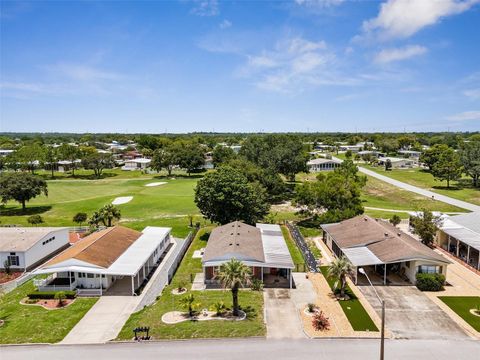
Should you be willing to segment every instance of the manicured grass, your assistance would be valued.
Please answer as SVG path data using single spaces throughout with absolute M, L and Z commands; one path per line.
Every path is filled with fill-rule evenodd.
M 322 231 L 321 228 L 317 227 L 310 227 L 302 226 L 298 226 L 299 229 L 304 238 L 311 237 L 317 237 L 322 235 Z
M 480 188 L 473 188 L 471 184 L 471 179 L 466 177 L 457 182 L 457 181 L 452 182 L 450 188 L 446 188 L 446 182 L 436 181 L 431 173 L 425 170 L 420 168 L 385 171 L 383 167 L 375 167 L 361 164 L 361 166 L 374 171 L 378 173 L 406 183 L 457 199 L 480 205 Z
M 463 319 L 477 331 L 480 332 L 480 317 L 474 315 L 469 311 L 472 309 L 480 309 L 480 297 L 476 296 L 442 296 L 438 298 L 441 300 L 448 306 L 458 315 Z
M 30 281 L 2 297 L 0 301 L 0 319 L 4 320 L 5 324 L 0 327 L 0 343 L 4 344 L 13 343 L 54 343 L 62 340 L 68 333 L 95 303 L 99 299 L 95 298 L 77 298 L 74 303 L 62 309 L 51 310 L 47 310 L 39 306 L 30 306 L 18 304 L 20 300 L 26 297 L 28 293 L 34 291 L 34 287 L 32 281 Z
M 378 331 L 378 329 L 364 308 L 361 303 L 347 284 L 346 293 L 350 296 L 350 300 L 340 301 L 339 302 L 352 327 L 356 331 Z M 327 281 L 333 292 L 334 290 L 336 280 L 328 277 L 327 275 L 328 271 L 328 266 L 323 266 L 319 268 Z
M 373 207 L 382 209 L 405 210 L 417 210 L 425 208 L 432 211 L 451 212 L 465 212 L 466 210 L 438 201 L 430 199 L 406 190 L 400 189 L 392 185 L 367 175 L 367 183 L 362 190 L 362 195 L 363 205 L 366 207 Z
M 283 235 L 286 241 L 287 246 L 290 252 L 290 254 L 295 265 L 298 266 L 298 265 L 305 266 L 305 261 L 301 252 L 297 246 L 295 242 L 291 236 L 289 231 L 288 231 L 287 227 L 282 225 L 282 227 L 281 225 Z
M 170 285 L 166 287 L 156 303 L 131 316 L 119 334 L 118 339 L 127 340 L 133 337 L 132 329 L 138 326 L 149 326 L 151 335 L 155 339 L 174 339 L 197 338 L 264 336 L 266 331 L 263 319 L 263 293 L 249 290 L 242 290 L 239 294 L 239 302 L 243 310 L 247 312 L 247 319 L 243 321 L 189 321 L 172 325 L 167 325 L 161 321 L 162 315 L 170 311 L 185 311 L 178 305 L 182 295 L 174 295 L 170 292 L 181 283 L 188 283 L 187 289 L 191 288 L 190 282 L 191 274 L 202 272 L 201 260 L 191 258 L 194 251 L 205 247 L 211 226 L 200 230 L 188 250 L 179 268 Z M 197 303 L 201 303 L 200 309 L 208 308 L 215 302 L 222 301 L 231 309 L 232 303 L 231 291 L 226 290 L 192 291 Z
M 374 218 L 386 219 L 389 220 L 393 215 L 397 215 L 402 219 L 407 219 L 409 218 L 409 214 L 405 212 L 395 212 L 385 211 L 375 210 L 365 209 L 365 214 L 366 214 Z
M 125 196 L 134 196 L 129 203 L 118 205 L 122 215 L 122 224 L 137 228 L 141 225 L 156 225 L 160 224 L 173 227 L 174 235 L 181 236 L 187 232 L 189 223 L 187 215 L 192 214 L 199 214 L 193 200 L 194 188 L 199 178 L 180 178 L 172 179 L 160 178 L 148 175 L 141 178 L 107 178 L 99 180 L 80 180 L 76 179 L 48 181 L 49 197 L 41 196 L 27 203 L 27 211 L 24 215 L 16 202 L 9 202 L 4 208 L 0 208 L 0 220 L 2 224 L 28 225 L 27 220 L 28 216 L 34 214 L 40 214 L 44 220 L 43 226 L 74 226 L 72 219 L 77 212 L 85 212 L 89 215 L 104 205 L 112 202 L 116 197 Z M 163 185 L 152 187 L 145 187 L 149 182 L 168 182 Z M 198 216 L 195 221 L 201 221 Z M 183 220 L 172 220 L 176 218 Z

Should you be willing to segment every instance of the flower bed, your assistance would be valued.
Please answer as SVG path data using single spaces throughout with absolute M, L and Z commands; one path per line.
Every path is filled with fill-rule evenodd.
M 13 272 L 10 274 L 6 274 L 4 271 L 0 272 L 0 284 L 3 284 L 11 281 L 19 277 L 24 273 L 20 272 Z
M 27 298 L 20 300 L 20 304 L 30 306 L 40 306 L 47 310 L 53 310 L 62 309 L 72 304 L 75 300 L 76 299 L 64 299 L 62 302 L 62 306 L 59 306 L 59 304 L 58 300 L 52 299 L 44 299 L 32 300 Z
M 226 312 L 222 315 L 217 315 L 216 312 L 211 311 L 207 311 L 197 315 L 191 317 L 185 312 L 173 311 L 165 313 L 162 317 L 162 321 L 167 324 L 175 324 L 187 321 L 199 321 L 218 320 L 237 321 L 241 321 L 246 319 L 246 312 L 239 310 L 239 316 L 233 316 L 231 311 Z

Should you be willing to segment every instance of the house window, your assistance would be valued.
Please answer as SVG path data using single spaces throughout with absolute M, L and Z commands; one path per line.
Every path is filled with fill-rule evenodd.
M 94 278 L 94 275 L 90 273 L 87 273 L 87 278 Z
M 409 268 L 410 268 L 410 261 L 406 261 L 408 262 L 405 262 L 406 267 Z
M 19 266 L 20 264 L 19 260 L 19 256 L 13 255 L 11 255 L 16 253 L 10 253 L 12 254 L 7 257 L 7 262 L 8 262 L 10 266 Z
M 430 265 L 422 265 L 418 267 L 418 273 L 426 273 L 430 274 L 439 273 L 441 272 L 441 268 L 440 266 Z

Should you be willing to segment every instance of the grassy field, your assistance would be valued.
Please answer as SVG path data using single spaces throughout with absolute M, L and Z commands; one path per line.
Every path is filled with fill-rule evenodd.
M 418 187 L 427 189 L 434 192 L 454 198 L 480 205 L 480 188 L 474 188 L 472 187 L 470 178 L 464 178 L 457 182 L 456 181 L 452 182 L 450 188 L 446 188 L 446 182 L 436 181 L 430 173 L 422 169 L 417 168 L 413 169 L 406 169 L 389 171 L 385 171 L 383 167 L 376 167 L 365 165 L 359 165 L 361 166 L 374 171 L 378 173 L 392 178 Z
M 438 298 L 441 300 L 448 306 L 458 315 L 463 319 L 477 331 L 480 332 L 480 317 L 474 315 L 469 311 L 472 309 L 480 309 L 480 297 L 470 296 L 442 296 Z
M 340 301 L 339 302 L 352 327 L 356 331 L 378 331 L 378 329 L 358 299 L 348 285 L 347 286 L 346 293 L 350 296 L 350 300 Z M 327 274 L 328 270 L 328 266 L 323 266 L 319 268 L 327 281 L 333 292 L 336 280 L 328 277 Z
M 255 292 L 250 290 L 240 291 L 239 296 L 239 302 L 242 308 L 247 314 L 247 320 L 235 322 L 229 321 L 190 321 L 172 325 L 168 325 L 162 322 L 161 318 L 164 313 L 175 310 L 182 310 L 178 304 L 182 296 L 174 295 L 170 292 L 181 283 L 188 283 L 187 289 L 191 287 L 190 280 L 191 274 L 202 272 L 201 260 L 197 258 L 192 259 L 193 251 L 206 247 L 208 236 L 211 228 L 205 228 L 200 230 L 188 250 L 181 264 L 170 285 L 166 287 L 156 303 L 131 316 L 117 338 L 123 340 L 131 339 L 133 335 L 132 329 L 138 326 L 150 326 L 150 332 L 154 339 L 174 339 L 197 338 L 264 336 L 266 331 L 263 319 L 263 292 Z M 200 308 L 209 308 L 214 302 L 223 301 L 228 307 L 232 306 L 231 291 L 209 290 L 207 291 L 193 291 L 197 303 L 201 303 Z
M 130 202 L 118 206 L 122 214 L 122 223 L 127 226 L 138 228 L 142 228 L 146 225 L 159 226 L 172 226 L 174 235 L 182 236 L 188 232 L 188 223 L 187 214 L 199 214 L 193 200 L 194 188 L 198 179 L 196 178 L 178 177 L 170 179 L 151 175 L 143 175 L 139 172 L 122 172 L 117 176 L 108 177 L 98 180 L 66 179 L 60 180 L 48 180 L 49 195 L 37 197 L 28 203 L 26 215 L 22 213 L 19 204 L 10 201 L 5 207 L 0 208 L 0 224 L 28 225 L 27 220 L 28 216 L 34 214 L 40 214 L 44 220 L 44 226 L 73 226 L 72 217 L 78 212 L 85 212 L 89 215 L 104 205 L 112 202 L 116 197 L 125 196 L 134 196 Z M 144 186 L 152 182 L 168 182 L 163 185 L 152 187 Z M 201 221 L 199 217 L 194 221 Z
M 21 343 L 54 343 L 62 340 L 74 326 L 94 304 L 98 300 L 95 298 L 77 298 L 74 303 L 67 307 L 61 309 L 51 310 L 47 310 L 39 306 L 30 306 L 18 304 L 20 300 L 26 297 L 28 293 L 32 292 L 34 288 L 31 280 L 6 295 L 0 300 L 0 319 L 5 320 L 5 324 L 0 327 L 0 343 L 4 344 Z

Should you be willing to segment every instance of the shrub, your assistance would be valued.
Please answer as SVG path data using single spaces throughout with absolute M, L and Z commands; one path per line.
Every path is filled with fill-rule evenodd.
M 263 282 L 260 280 L 256 278 L 252 278 L 251 283 L 251 290 L 256 291 L 261 291 L 263 288 Z
M 29 299 L 55 299 L 55 297 L 58 292 L 52 291 L 37 291 L 30 293 L 27 295 Z M 76 296 L 76 292 L 74 291 L 63 291 L 64 294 L 66 299 L 74 299 Z
M 307 306 L 307 308 L 308 312 L 312 313 L 316 311 L 317 307 L 316 305 L 312 303 L 308 303 Z
M 65 292 L 64 291 L 60 291 L 56 293 L 54 297 L 57 301 L 58 299 L 58 305 L 59 307 L 63 306 L 63 301 L 65 300 L 66 296 Z
M 328 330 L 330 327 L 329 319 L 327 318 L 323 312 L 324 311 L 322 311 L 315 313 L 312 320 L 312 324 L 315 330 L 319 331 Z
M 212 303 L 211 309 L 213 312 L 214 310 L 217 316 L 221 316 L 225 311 L 226 310 L 226 306 L 223 301 L 220 301 L 213 304 Z
M 444 289 L 445 279 L 445 275 L 436 273 L 432 274 L 422 273 L 418 273 L 416 276 L 416 285 L 419 290 L 424 291 L 440 291 Z
M 27 222 L 32 225 L 35 225 L 40 224 L 44 222 L 42 217 L 39 215 L 32 215 L 27 218 Z

